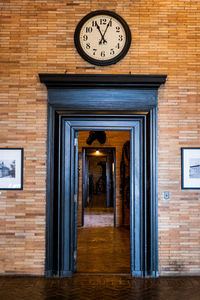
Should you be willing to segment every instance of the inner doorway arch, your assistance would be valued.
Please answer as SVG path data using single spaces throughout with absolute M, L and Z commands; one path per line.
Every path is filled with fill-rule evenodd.
M 158 249 L 157 226 L 157 102 L 157 93 L 158 87 L 167 80 L 165 75 L 156 75 L 152 76 L 144 75 L 133 76 L 129 75 L 70 75 L 40 74 L 40 81 L 46 84 L 48 91 L 48 131 L 47 154 L 47 201 L 46 236 L 46 276 L 69 276 L 73 274 L 74 236 L 74 211 L 72 175 L 66 173 L 68 167 L 73 169 L 73 143 L 76 130 L 83 128 L 86 121 L 88 128 L 95 128 L 94 120 L 100 122 L 98 128 L 119 127 L 119 122 L 123 128 L 122 122 L 132 122 L 128 130 L 139 133 L 139 146 L 144 151 L 140 151 L 132 146 L 132 152 L 135 156 L 133 168 L 138 169 L 140 182 L 136 184 L 137 176 L 132 177 L 132 189 L 135 193 L 132 202 L 132 207 L 137 210 L 134 216 L 136 220 L 131 229 L 132 245 L 136 243 L 140 253 L 136 256 L 136 247 L 132 247 L 131 275 L 140 277 L 151 276 L 158 277 Z M 70 148 L 71 163 L 67 158 Z M 135 154 L 140 153 L 140 157 Z

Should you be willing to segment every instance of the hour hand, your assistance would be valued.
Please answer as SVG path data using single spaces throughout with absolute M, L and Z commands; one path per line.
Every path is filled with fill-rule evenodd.
M 98 30 L 99 31 L 101 36 L 101 41 L 100 39 L 99 44 L 102 44 L 102 42 L 105 44 L 108 42 L 105 40 L 103 35 L 98 24 L 96 22 L 96 26 Z

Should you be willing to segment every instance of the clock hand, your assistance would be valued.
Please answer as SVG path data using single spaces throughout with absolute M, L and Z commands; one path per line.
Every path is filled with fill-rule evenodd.
M 105 40 L 103 35 L 98 24 L 96 22 L 96 26 L 101 35 L 101 37 L 102 37 L 100 42 L 99 43 L 99 44 L 103 44 L 102 43 L 103 40 L 103 43 L 107 43 L 107 41 Z
M 110 21 L 113 19 L 111 18 L 108 23 L 104 32 L 102 38 L 99 43 L 100 44 L 102 44 L 103 41 L 103 44 L 105 40 L 104 37 L 110 24 Z M 106 42 L 107 44 L 107 41 Z

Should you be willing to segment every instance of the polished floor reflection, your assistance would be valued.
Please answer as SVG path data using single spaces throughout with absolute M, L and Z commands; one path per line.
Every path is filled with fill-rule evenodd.
M 84 211 L 84 228 L 89 227 L 109 227 L 109 226 L 113 227 L 114 225 L 114 215 L 113 208 L 89 208 L 87 207 Z
M 130 274 L 130 233 L 129 229 L 121 227 L 120 228 L 110 227 L 92 227 L 90 228 L 82 228 L 78 229 L 77 262 L 77 272 L 90 273 L 121 273 Z
M 78 274 L 70 278 L 53 278 L 55 279 L 39 277 L 0 277 L 0 300 L 7 300 L 69 300 L 107 300 L 111 299 L 124 300 L 132 299 L 137 300 L 185 300 L 199 300 L 200 290 L 200 277 L 162 277 L 155 279 L 144 279 L 132 278 L 129 276 L 103 275 L 82 275 Z

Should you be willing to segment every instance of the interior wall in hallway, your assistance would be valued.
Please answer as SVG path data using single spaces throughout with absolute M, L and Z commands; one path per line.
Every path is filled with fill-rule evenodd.
M 103 157 L 99 156 L 100 157 L 96 156 L 91 156 L 93 157 L 89 157 L 89 175 L 93 175 L 93 188 L 95 193 L 96 191 L 96 184 L 98 180 L 102 175 L 102 169 L 101 165 L 97 165 L 99 164 L 97 163 L 106 162 L 106 156 Z
M 199 25 L 200 9 L 200 0 L 125 0 L 59 0 L 0 0 L 0 139 L 0 147 L 24 147 L 24 191 L 1 191 L 0 200 L 0 273 L 5 274 L 11 273 L 34 274 L 44 275 L 45 261 L 46 187 L 46 151 L 47 129 L 47 89 L 39 80 L 38 73 L 103 74 L 159 74 L 168 74 L 167 81 L 159 90 L 158 109 L 158 220 L 159 242 L 159 271 L 160 275 L 185 274 L 200 274 L 200 190 L 181 190 L 181 147 L 200 147 L 200 67 L 199 63 L 200 47 Z M 99 9 L 112 10 L 122 16 L 129 25 L 132 35 L 132 42 L 129 52 L 119 63 L 106 67 L 93 66 L 81 58 L 74 47 L 74 30 L 80 19 L 90 12 Z M 170 198 L 167 202 L 163 198 L 163 191 L 169 191 Z
M 89 131 L 79 131 L 78 143 L 79 147 L 79 153 L 81 153 L 82 153 L 82 148 L 85 147 L 112 147 L 116 148 L 116 165 L 115 163 L 116 169 L 116 226 L 121 226 L 122 224 L 122 197 L 120 193 L 120 186 L 121 182 L 120 173 L 120 166 L 123 146 L 126 141 L 130 140 L 130 135 L 128 131 L 106 131 L 106 140 L 105 144 L 102 145 L 96 140 L 90 145 L 87 144 L 86 141 L 89 135 Z M 79 184 L 79 208 L 82 206 L 82 162 L 80 159 L 79 164 L 80 169 Z M 82 217 L 81 209 L 78 210 L 78 224 L 80 227 L 81 223 Z M 79 158 L 80 157 L 82 156 L 79 154 Z

